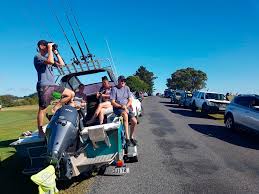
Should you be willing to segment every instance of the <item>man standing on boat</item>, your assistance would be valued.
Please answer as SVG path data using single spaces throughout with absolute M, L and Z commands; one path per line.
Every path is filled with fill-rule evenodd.
M 134 139 L 135 129 L 137 124 L 137 120 L 134 115 L 131 108 L 132 102 L 131 94 L 130 89 L 126 84 L 126 80 L 124 76 L 119 76 L 118 81 L 118 85 L 112 88 L 110 96 L 111 102 L 112 106 L 113 104 L 113 109 L 114 113 L 118 116 L 122 116 L 124 121 L 124 126 L 126 134 L 126 143 L 128 147 L 131 143 L 135 146 L 137 142 L 135 138 Z M 129 119 L 131 122 L 130 130 L 130 135 L 129 132 L 128 127 L 129 123 Z
M 39 101 L 39 108 L 37 117 L 37 121 L 39 133 L 39 136 L 45 136 L 43 129 L 42 129 L 44 117 L 46 113 L 47 108 L 50 104 L 52 97 L 53 92 L 57 92 L 61 93 L 63 98 L 53 107 L 52 111 L 53 113 L 65 103 L 70 101 L 74 97 L 74 93 L 72 90 L 56 85 L 55 82 L 53 70 L 53 67 L 61 67 L 65 64 L 62 58 L 59 54 L 57 49 L 53 42 L 48 42 L 45 40 L 40 40 L 37 45 L 39 50 L 38 54 L 34 58 L 34 65 L 37 72 L 38 78 L 37 87 L 36 85 Z M 55 55 L 57 60 L 54 59 L 54 53 Z

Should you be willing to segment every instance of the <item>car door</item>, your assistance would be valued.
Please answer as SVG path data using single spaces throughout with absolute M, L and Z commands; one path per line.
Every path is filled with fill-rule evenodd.
M 193 102 L 194 101 L 198 98 L 197 97 L 199 92 L 195 92 L 194 91 L 193 96 L 191 100 L 191 105 Z
M 255 97 L 253 97 L 250 102 L 249 107 L 249 109 L 245 112 L 247 113 L 245 117 L 246 117 L 245 120 L 245 126 L 254 130 L 255 130 L 259 131 L 259 99 Z
M 234 106 L 232 111 L 234 115 L 234 118 L 235 122 L 241 125 L 248 127 L 250 125 L 249 122 L 250 122 L 249 120 L 250 110 L 249 105 L 252 99 L 250 96 L 241 96 L 235 99 L 235 106 Z
M 200 108 L 201 108 L 204 101 L 204 92 L 200 92 L 199 98 L 198 101 L 198 105 L 196 105 Z

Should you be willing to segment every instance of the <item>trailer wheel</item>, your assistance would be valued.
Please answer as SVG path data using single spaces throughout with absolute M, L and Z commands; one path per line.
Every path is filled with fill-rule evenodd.
M 98 175 L 104 175 L 105 172 L 107 167 L 108 166 L 104 165 L 100 167 L 98 171 Z
M 134 156 L 131 160 L 133 162 L 138 162 L 138 156 Z

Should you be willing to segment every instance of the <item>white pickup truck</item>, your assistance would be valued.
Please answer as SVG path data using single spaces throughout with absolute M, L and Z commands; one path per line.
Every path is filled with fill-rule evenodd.
M 222 112 L 223 114 L 225 110 L 227 105 L 231 102 L 229 101 L 227 101 L 224 94 L 213 92 L 207 92 L 199 91 L 194 93 L 191 102 L 191 108 L 194 112 L 195 111 L 198 109 L 205 113 L 217 113 Z

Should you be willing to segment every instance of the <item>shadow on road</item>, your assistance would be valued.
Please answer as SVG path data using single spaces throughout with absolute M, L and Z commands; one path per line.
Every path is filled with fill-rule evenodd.
M 194 112 L 188 109 L 183 109 L 178 107 L 178 109 L 170 109 L 171 112 L 177 114 L 187 117 L 202 118 L 217 120 L 223 120 L 220 118 L 213 117 L 207 114 L 200 112 Z M 166 105 L 166 106 L 174 108 L 176 108 L 176 106 L 174 105 Z
M 171 102 L 169 100 L 168 102 L 164 101 L 160 101 L 160 103 L 165 104 L 171 104 Z
M 243 147 L 248 148 L 259 150 L 259 136 L 257 135 L 244 132 L 235 130 L 232 130 L 226 129 L 224 126 L 212 125 L 192 124 L 189 124 L 190 127 L 194 130 L 201 133 L 221 140 L 229 143 L 235 145 Z
M 12 155 L 2 160 L 0 151 L 0 177 L 1 189 L 1 193 L 20 193 L 33 194 L 38 193 L 38 186 L 30 180 L 30 176 L 22 174 L 24 167 L 28 165 L 29 160 L 22 158 L 17 155 L 15 151 L 11 150 L 5 152 Z M 86 190 L 88 184 L 87 180 L 93 177 L 92 174 L 85 173 L 77 177 L 72 178 L 71 180 L 63 181 L 57 181 L 57 186 L 59 190 L 65 190 L 69 189 L 73 191 L 75 190 L 79 190 L 78 192 L 74 192 L 64 191 L 62 193 L 66 192 L 71 193 L 81 193 L 80 188 Z M 8 148 L 10 143 L 18 139 L 12 139 L 10 140 L 0 141 L 0 148 Z M 76 187 L 81 184 L 82 186 Z
M 0 163 L 0 170 L 1 174 L 0 178 L 1 184 L 1 193 L 23 193 L 30 194 L 37 193 L 37 186 L 31 181 L 29 176 L 26 176 L 21 173 L 23 169 L 24 164 L 25 165 L 23 160 L 22 160 L 14 154 L 6 159 Z

